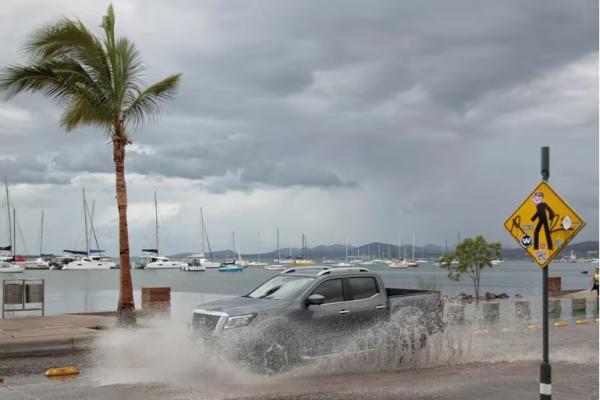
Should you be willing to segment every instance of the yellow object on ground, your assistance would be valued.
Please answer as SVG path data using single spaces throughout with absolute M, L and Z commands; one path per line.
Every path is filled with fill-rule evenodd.
M 539 327 L 539 326 L 534 324 L 531 324 L 527 326 L 527 329 L 530 331 L 535 331 L 540 328 Z
M 483 330 L 479 330 L 473 331 L 473 335 L 485 335 L 489 333 L 490 332 L 486 329 L 481 329 Z
M 68 375 L 72 375 L 79 374 L 79 369 L 75 367 L 63 367 L 61 368 L 52 368 L 46 371 L 44 374 L 47 377 L 61 376 Z
M 588 324 L 589 323 L 587 319 L 579 319 L 581 320 L 577 320 L 576 319 L 575 324 L 580 325 Z
M 558 321 L 554 323 L 554 327 L 560 328 L 568 326 L 568 324 L 564 321 Z

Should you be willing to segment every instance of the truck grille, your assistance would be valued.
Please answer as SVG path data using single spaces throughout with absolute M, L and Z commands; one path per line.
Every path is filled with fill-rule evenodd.
M 215 315 L 198 313 L 194 313 L 193 318 L 193 324 L 194 328 L 204 334 L 213 334 L 221 317 L 222 316 Z

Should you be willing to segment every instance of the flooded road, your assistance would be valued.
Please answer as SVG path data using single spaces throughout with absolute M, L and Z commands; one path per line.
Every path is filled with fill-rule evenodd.
M 182 327 L 161 325 L 147 330 L 112 332 L 99 343 L 97 349 L 85 359 L 63 359 L 53 361 L 81 365 L 82 375 L 66 381 L 48 381 L 39 374 L 8 374 L 0 391 L 0 398 L 9 400 L 22 399 L 215 399 L 506 399 L 538 399 L 538 385 L 541 332 L 499 326 L 486 332 L 474 331 L 470 325 L 448 329 L 444 334 L 431 338 L 424 352 L 397 368 L 377 364 L 377 359 L 342 356 L 301 365 L 280 376 L 257 375 L 206 350 L 190 344 Z M 565 328 L 551 328 L 550 356 L 553 369 L 553 394 L 560 399 L 598 399 L 598 324 L 593 321 L 587 325 L 570 325 Z M 17 362 L 30 366 L 38 364 L 42 360 L 28 359 Z M 18 361 L 2 360 L 5 370 L 13 370 L 5 364 Z

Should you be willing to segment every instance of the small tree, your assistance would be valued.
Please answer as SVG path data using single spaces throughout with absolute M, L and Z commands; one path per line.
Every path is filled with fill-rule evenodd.
M 478 303 L 480 295 L 480 279 L 482 270 L 487 267 L 492 268 L 492 259 L 501 259 L 501 247 L 500 243 L 488 243 L 483 236 L 478 236 L 474 239 L 466 238 L 457 246 L 456 252 L 444 255 L 440 260 L 440 266 L 448 271 L 448 277 L 453 280 L 458 281 L 463 274 L 467 274 L 473 281 L 476 301 Z

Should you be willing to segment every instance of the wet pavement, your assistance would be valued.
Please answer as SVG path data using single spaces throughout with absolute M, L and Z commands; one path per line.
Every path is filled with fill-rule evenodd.
M 526 333 L 504 329 L 475 334 L 468 328 L 457 332 L 450 330 L 442 337 L 432 340 L 424 356 L 413 363 L 396 370 L 373 368 L 365 362 L 353 363 L 345 358 L 301 367 L 281 376 L 259 376 L 244 372 L 231 364 L 220 364 L 218 359 L 203 356 L 194 358 L 177 331 L 157 336 L 157 340 L 114 336 L 88 356 L 74 355 L 59 359 L 33 358 L 0 361 L 0 365 L 6 374 L 4 384 L 0 386 L 0 398 L 4 400 L 29 399 L 191 399 L 317 399 L 321 400 L 388 399 L 538 399 L 540 331 Z M 565 328 L 552 328 L 550 353 L 553 372 L 553 396 L 558 399 L 598 399 L 598 324 L 592 320 L 590 324 L 580 326 L 572 324 Z M 54 362 L 71 364 L 82 368 L 82 374 L 71 379 L 50 381 L 40 375 L 42 369 Z M 112 352 L 125 352 L 124 359 L 115 359 Z M 144 357 L 133 358 L 143 352 Z M 156 347 L 162 341 L 162 350 Z

